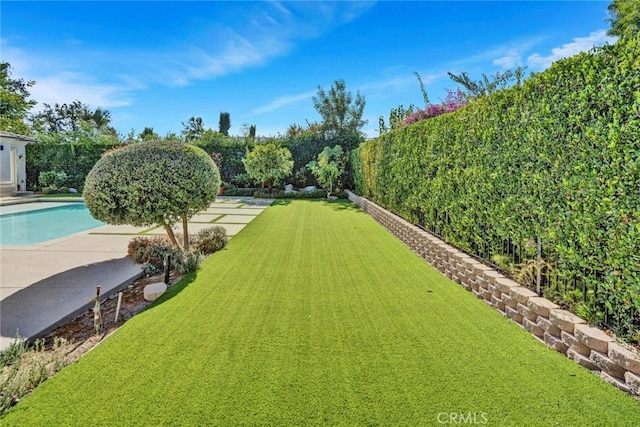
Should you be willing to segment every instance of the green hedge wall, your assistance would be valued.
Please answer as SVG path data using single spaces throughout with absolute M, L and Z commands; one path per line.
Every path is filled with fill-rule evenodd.
M 245 173 L 245 169 L 242 161 L 248 148 L 250 151 L 254 144 L 251 141 L 242 139 L 234 139 L 221 135 L 216 135 L 215 137 L 209 138 L 203 138 L 194 142 L 194 145 L 202 149 L 210 155 L 218 152 L 222 157 L 220 172 L 223 182 L 231 182 L 236 175 Z
M 637 341 L 640 336 L 640 45 L 637 39 L 605 46 L 556 63 L 546 71 L 534 75 L 521 85 L 477 100 L 461 110 L 403 128 L 361 145 L 351 156 L 356 191 L 409 220 L 437 232 L 449 242 L 488 259 L 505 253 L 505 248 L 519 247 L 524 259 L 536 257 L 535 242 L 541 240 L 543 257 L 553 268 L 556 287 L 546 289 L 545 295 L 573 309 L 590 320 L 605 322 L 614 326 L 620 334 Z
M 68 143 L 40 142 L 26 146 L 26 158 L 27 188 L 34 189 L 39 187 L 38 178 L 40 172 L 54 171 L 65 172 L 68 176 L 67 186 L 82 191 L 86 176 L 94 165 L 101 157 L 102 153 L 120 144 L 116 142 L 112 144 Z

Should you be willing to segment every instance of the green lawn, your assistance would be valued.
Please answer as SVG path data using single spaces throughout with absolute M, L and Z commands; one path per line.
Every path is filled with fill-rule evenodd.
M 550 349 L 423 262 L 367 215 L 345 203 L 294 201 L 273 205 L 230 241 L 226 249 L 210 257 L 196 276 L 191 276 L 147 310 L 131 320 L 112 337 L 27 397 L 1 420 L 1 425 L 310 425 L 438 425 L 438 421 L 450 421 L 448 413 L 474 415 L 477 423 L 487 420 L 489 425 L 640 425 L 640 403 Z

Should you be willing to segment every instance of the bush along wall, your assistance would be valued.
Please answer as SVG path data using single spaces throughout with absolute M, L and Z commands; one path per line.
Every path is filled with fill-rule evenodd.
M 350 155 L 356 191 L 410 221 L 434 232 L 452 244 L 495 263 L 534 289 L 539 285 L 541 294 L 594 323 L 604 324 L 632 342 L 640 342 L 640 45 L 637 38 L 593 50 L 558 62 L 544 72 L 536 74 L 518 86 L 478 99 L 459 111 L 430 119 L 393 131 L 360 146 Z

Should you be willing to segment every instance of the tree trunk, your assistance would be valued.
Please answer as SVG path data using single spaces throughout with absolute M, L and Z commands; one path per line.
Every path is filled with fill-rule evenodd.
M 185 251 L 189 251 L 189 243 L 188 224 L 188 219 L 186 215 L 182 215 L 183 235 L 183 247 Z
M 165 223 L 164 221 L 163 226 L 172 244 L 179 248 L 180 246 L 176 239 L 176 238 L 170 225 L 166 222 Z

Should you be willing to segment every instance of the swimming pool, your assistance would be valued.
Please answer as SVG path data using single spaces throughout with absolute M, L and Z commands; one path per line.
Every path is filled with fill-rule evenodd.
M 29 246 L 103 225 L 105 224 L 93 218 L 84 203 L 78 202 L 66 202 L 64 203 L 56 203 L 54 207 L 47 207 L 47 205 L 37 206 L 41 203 L 33 203 L 3 207 L 0 217 L 0 246 Z

